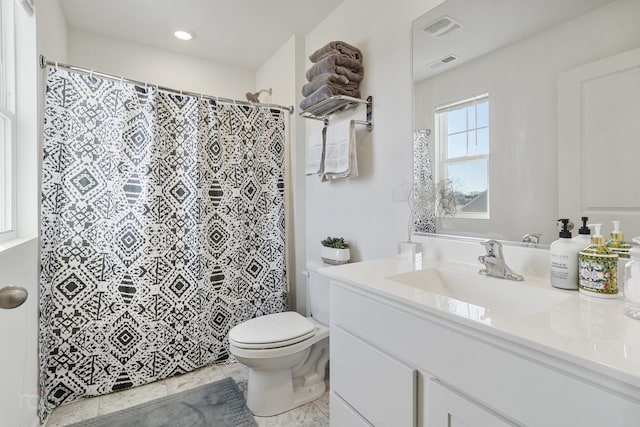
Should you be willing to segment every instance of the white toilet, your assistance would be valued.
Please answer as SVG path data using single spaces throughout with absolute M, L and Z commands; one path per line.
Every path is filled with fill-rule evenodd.
M 326 367 L 329 357 L 329 279 L 316 272 L 321 263 L 307 265 L 308 278 L 307 280 L 311 317 L 307 318 L 293 311 L 267 315 L 249 320 L 232 328 L 229 334 L 230 351 L 238 361 L 249 368 L 249 374 L 247 396 L 247 407 L 257 416 L 270 416 L 282 413 L 321 397 L 324 393 L 326 388 L 324 380 Z

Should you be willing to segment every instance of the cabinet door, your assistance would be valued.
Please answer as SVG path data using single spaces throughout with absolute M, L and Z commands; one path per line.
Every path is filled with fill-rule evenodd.
M 494 412 L 475 403 L 464 396 L 454 391 L 436 380 L 431 380 L 428 413 L 429 427 L 492 427 L 515 426 L 516 424 L 510 422 Z
M 336 325 L 331 329 L 331 387 L 334 392 L 370 423 L 378 427 L 390 426 L 395 427 L 414 427 L 416 422 L 416 371 L 408 366 Z M 334 424 L 333 413 L 330 421 Z
M 330 397 L 330 417 L 331 427 L 371 427 L 372 425 L 367 421 L 340 398 L 335 392 L 331 392 Z

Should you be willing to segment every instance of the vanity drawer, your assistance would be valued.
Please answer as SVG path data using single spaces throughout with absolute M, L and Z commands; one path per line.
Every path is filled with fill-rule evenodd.
M 331 330 L 331 389 L 374 426 L 416 426 L 416 407 L 417 395 L 416 391 L 417 377 L 415 370 L 337 326 Z M 334 420 L 332 415 L 332 426 Z

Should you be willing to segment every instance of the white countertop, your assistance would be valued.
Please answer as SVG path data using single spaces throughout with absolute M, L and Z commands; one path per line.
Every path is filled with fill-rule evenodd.
M 500 294 L 482 298 L 482 302 L 457 299 L 445 290 L 427 290 L 389 279 L 388 277 L 421 269 L 438 268 L 476 275 L 481 266 L 440 260 L 427 260 L 417 264 L 400 258 L 389 258 L 348 264 L 320 269 L 320 273 L 341 282 L 391 299 L 418 309 L 533 349 L 624 382 L 635 387 L 640 387 L 640 322 L 623 314 L 623 297 L 608 300 L 580 294 L 576 291 L 566 291 L 553 288 L 547 279 L 525 275 L 525 282 L 515 282 L 481 276 L 479 280 L 500 281 L 512 286 L 500 287 Z M 521 297 L 528 300 L 534 295 L 547 293 L 551 298 L 542 308 L 533 303 L 531 309 L 510 309 L 504 302 Z M 526 301 L 518 301 L 517 307 L 526 307 Z M 505 298 L 501 301 L 493 301 L 489 298 Z

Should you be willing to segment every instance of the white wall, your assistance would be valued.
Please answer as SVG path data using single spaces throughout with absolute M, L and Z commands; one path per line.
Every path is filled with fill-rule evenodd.
M 250 70 L 168 51 L 75 29 L 69 29 L 68 50 L 68 62 L 74 65 L 132 79 L 175 89 L 234 99 L 245 99 L 245 93 L 254 89 L 255 81 L 255 73 Z
M 301 99 L 300 87 L 305 83 L 299 79 L 304 70 L 304 38 L 297 35 L 292 35 L 289 40 L 274 53 L 256 72 L 256 90 L 273 88 L 272 97 L 265 93 L 260 96 L 261 101 L 288 106 L 292 105 L 297 109 L 288 119 L 289 126 L 288 165 L 290 172 L 288 184 L 287 201 L 288 272 L 290 295 L 290 308 L 306 315 L 306 281 L 303 273 L 306 263 L 306 245 L 305 226 L 306 222 L 304 172 L 300 165 L 304 165 L 304 144 L 298 143 L 304 140 L 305 120 L 299 117 L 297 107 Z
M 320 241 L 327 236 L 342 236 L 352 244 L 352 260 L 358 260 L 389 256 L 396 253 L 397 243 L 407 239 L 408 207 L 406 203 L 392 201 L 392 190 L 404 181 L 412 181 L 412 128 L 411 21 L 442 2 L 441 0 L 403 0 L 391 2 L 382 0 L 344 0 L 346 1 L 306 37 L 306 56 L 331 40 L 342 40 L 357 46 L 363 51 L 365 76 L 360 88 L 363 96 L 373 95 L 374 101 L 374 128 L 372 133 L 363 135 L 358 142 L 358 164 L 361 176 L 337 182 L 320 182 L 317 176 L 306 177 L 307 203 L 307 258 L 320 259 Z M 307 131 L 317 124 L 308 119 Z M 307 68 L 312 64 L 307 59 Z
M 447 218 L 440 229 L 443 233 L 483 235 L 487 237 L 519 241 L 525 233 L 543 232 L 543 243 L 547 244 L 557 238 L 555 220 L 568 214 L 558 211 L 558 154 L 557 125 L 557 80 L 559 72 L 640 46 L 640 28 L 637 24 L 637 18 L 640 14 L 640 3 L 636 0 L 619 0 L 536 35 L 416 84 L 416 127 L 434 129 L 433 114 L 435 106 L 487 91 L 490 95 L 491 157 L 490 178 L 491 220 L 470 220 Z M 580 218 L 571 218 L 576 224 Z
M 61 6 L 58 0 L 38 1 L 36 16 L 37 16 L 38 40 L 38 53 L 54 61 L 63 62 L 67 61 L 67 44 L 68 34 L 66 20 Z

